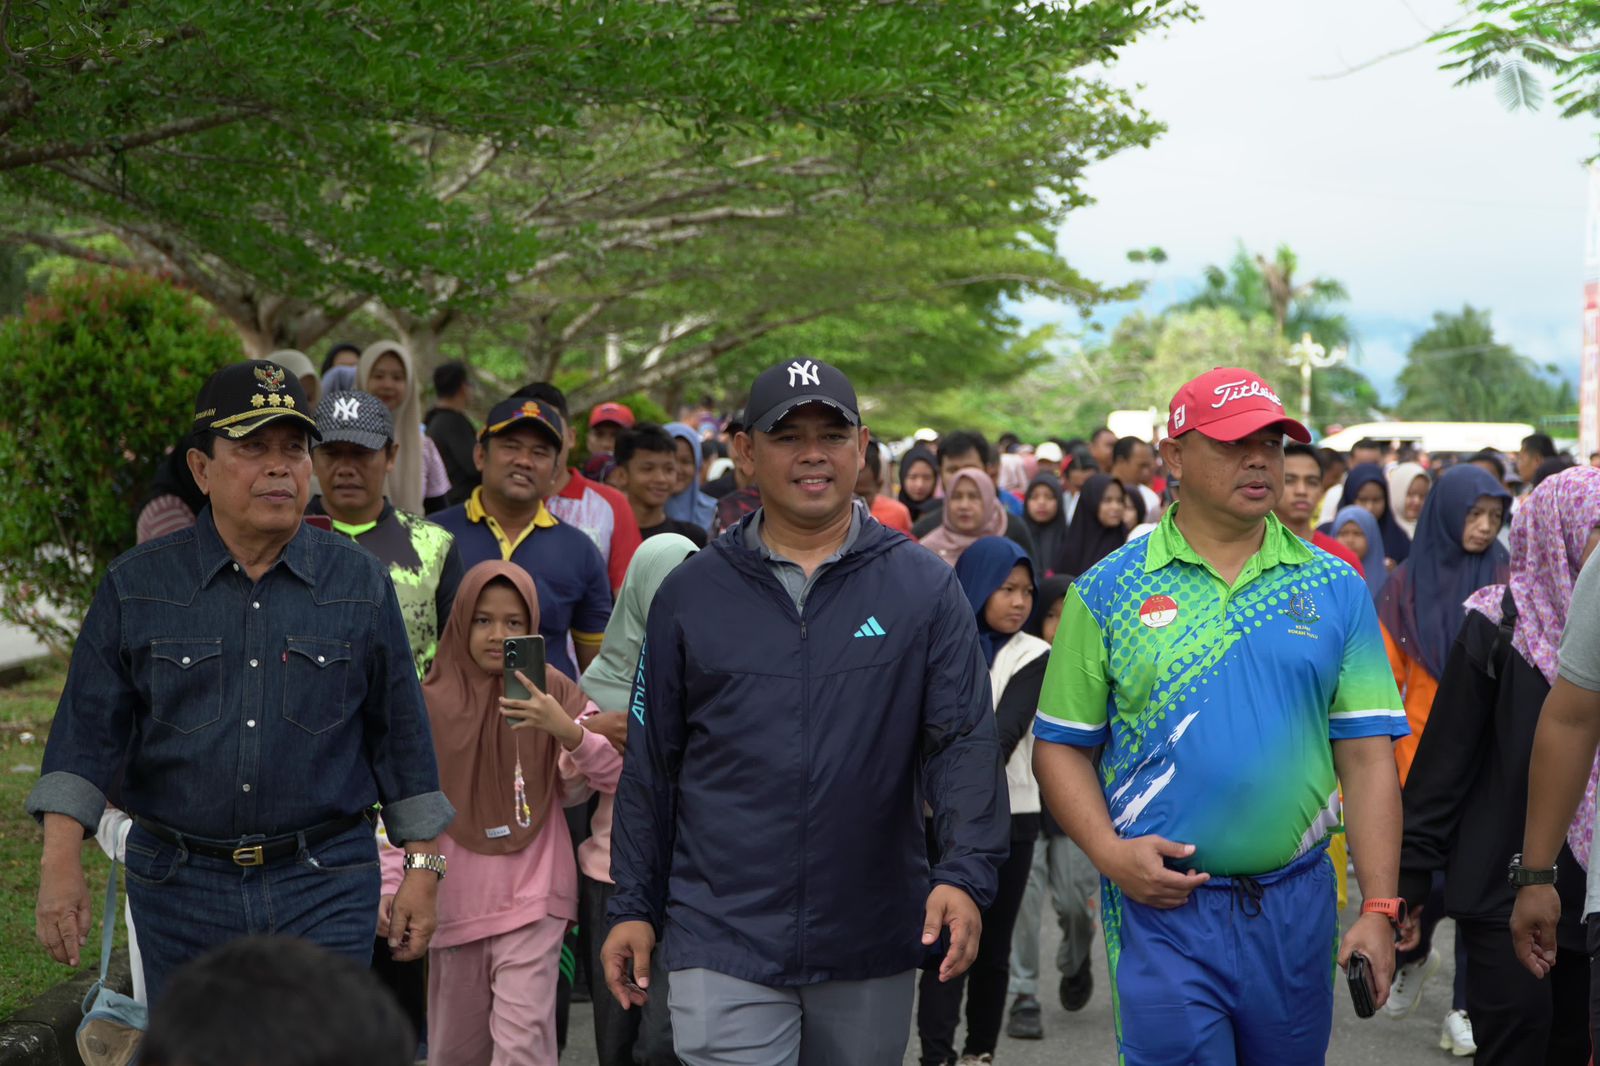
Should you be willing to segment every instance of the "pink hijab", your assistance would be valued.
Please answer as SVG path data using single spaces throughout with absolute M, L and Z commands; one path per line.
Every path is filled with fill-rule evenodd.
M 999 499 L 994 483 L 985 472 L 976 468 L 966 468 L 952 475 L 947 490 L 941 525 L 923 538 L 920 542 L 953 567 L 965 551 L 978 539 L 988 536 L 1003 536 L 1008 529 L 1007 514 Z M 969 535 L 958 531 L 951 525 L 950 498 L 959 482 L 964 479 L 972 481 L 984 503 L 984 509 L 979 530 Z
M 1600 468 L 1577 466 L 1545 479 L 1522 503 L 1512 520 L 1510 587 L 1518 615 L 1512 646 L 1553 685 L 1557 676 L 1560 645 L 1583 551 L 1592 529 L 1600 524 Z M 1585 797 L 1568 832 L 1568 842 L 1579 861 L 1588 869 L 1592 847 L 1600 768 L 1600 761 L 1591 771 Z M 1467 600 L 1465 606 L 1499 623 L 1506 584 L 1484 587 Z

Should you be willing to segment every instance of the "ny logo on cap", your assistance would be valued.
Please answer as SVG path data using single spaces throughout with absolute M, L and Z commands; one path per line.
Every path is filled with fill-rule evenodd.
M 793 388 L 808 385 L 820 387 L 820 374 L 816 363 L 812 359 L 802 362 L 795 360 L 787 368 L 789 376 L 789 387 Z
M 344 422 L 357 421 L 360 415 L 359 399 L 352 397 L 348 398 L 335 398 L 333 415 L 335 419 Z

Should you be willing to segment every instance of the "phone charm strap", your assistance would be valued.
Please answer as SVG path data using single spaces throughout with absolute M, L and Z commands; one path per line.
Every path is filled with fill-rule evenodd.
M 522 828 L 528 828 L 532 825 L 531 809 L 527 801 L 523 771 L 520 760 L 520 752 L 518 750 L 514 772 L 514 805 L 517 824 Z

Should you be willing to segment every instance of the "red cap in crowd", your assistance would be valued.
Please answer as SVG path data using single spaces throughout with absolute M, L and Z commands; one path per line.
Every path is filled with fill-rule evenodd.
M 1175 438 L 1194 429 L 1219 442 L 1240 440 L 1258 431 L 1276 426 L 1293 439 L 1308 444 L 1312 437 L 1305 426 L 1288 416 L 1280 398 L 1258 374 L 1240 368 L 1217 368 L 1192 380 L 1178 390 L 1169 407 L 1168 436 Z
M 597 405 L 592 411 L 589 424 L 591 428 L 607 422 L 615 423 L 626 429 L 631 429 L 635 424 L 635 417 L 631 409 L 621 403 L 608 402 Z

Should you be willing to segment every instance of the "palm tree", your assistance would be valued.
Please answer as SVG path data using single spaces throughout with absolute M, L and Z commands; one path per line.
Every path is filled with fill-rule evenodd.
M 1280 335 L 1292 341 L 1309 332 L 1316 341 L 1328 348 L 1349 344 L 1353 334 L 1346 316 L 1333 310 L 1334 305 L 1347 301 L 1350 296 L 1342 283 L 1329 278 L 1297 279 L 1298 257 L 1287 245 L 1279 245 L 1272 257 L 1247 252 L 1241 245 L 1227 268 L 1213 266 L 1206 268 L 1204 288 L 1183 306 L 1191 308 L 1229 307 L 1247 319 L 1264 315 L 1272 318 Z

